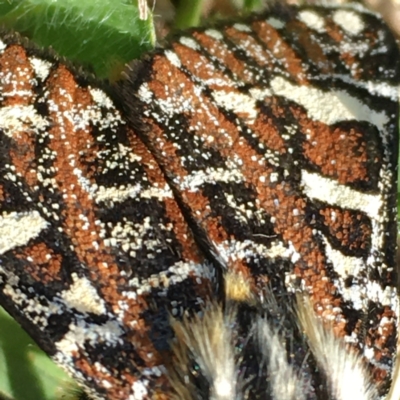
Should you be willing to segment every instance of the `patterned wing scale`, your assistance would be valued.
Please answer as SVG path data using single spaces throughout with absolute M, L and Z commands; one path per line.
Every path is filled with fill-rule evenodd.
M 0 45 L 0 218 L 0 303 L 30 332 L 43 349 L 82 383 L 95 398 L 116 400 L 179 399 L 373 400 L 389 392 L 395 358 L 398 320 L 397 273 L 394 267 L 398 101 L 400 81 L 400 54 L 393 37 L 379 18 L 360 8 L 279 7 L 247 21 L 188 31 L 136 64 L 111 91 L 13 35 L 2 35 Z
M 198 251 L 171 192 L 151 154 L 126 124 L 105 93 L 52 58 L 25 47 L 15 36 L 4 36 L 1 43 L 0 67 L 1 107 L 1 155 L 0 268 L 1 302 L 37 340 L 44 350 L 102 398 L 125 399 L 147 390 L 152 393 L 155 385 L 162 389 L 167 381 L 160 371 L 160 353 L 167 348 L 170 335 L 169 313 L 178 316 L 185 310 L 199 311 L 203 301 L 210 295 L 210 270 L 206 260 Z M 145 375 L 147 380 L 137 380 Z
M 395 236 L 395 189 L 397 154 L 398 95 L 400 75 L 399 50 L 392 35 L 381 21 L 365 10 L 316 7 L 304 7 L 275 11 L 246 22 L 193 31 L 184 34 L 135 69 L 121 85 L 123 104 L 168 178 L 202 241 L 211 244 L 215 260 L 226 268 L 248 277 L 254 290 L 261 295 L 267 286 L 278 287 L 277 281 L 286 282 L 282 292 L 304 290 L 310 294 L 313 308 L 324 321 L 331 323 L 336 334 L 359 350 L 366 358 L 382 394 L 388 389 L 396 343 L 396 329 L 398 321 L 397 273 L 394 269 Z M 144 115 L 144 119 L 137 120 L 136 114 Z

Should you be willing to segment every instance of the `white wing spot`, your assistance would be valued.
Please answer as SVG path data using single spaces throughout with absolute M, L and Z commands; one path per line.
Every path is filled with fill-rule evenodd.
M 17 133 L 30 130 L 41 131 L 48 127 L 49 123 L 45 118 L 38 114 L 33 105 L 23 106 L 16 106 L 5 106 L 0 109 L 0 129 L 2 129 L 4 134 L 11 138 Z
M 152 101 L 153 95 L 149 87 L 147 82 L 141 85 L 138 91 L 139 98 L 144 102 L 146 103 L 150 103 Z M 171 62 L 170 58 L 169 61 Z
M 303 169 L 301 172 L 301 182 L 304 193 L 310 198 L 325 202 L 332 205 L 336 205 L 345 209 L 357 210 L 365 213 L 373 219 L 377 220 L 382 206 L 382 196 L 378 194 L 379 195 L 368 194 L 357 191 L 344 185 L 342 185 L 331 179 L 322 176 L 317 173 L 312 173 Z
M 298 19 L 311 29 L 321 33 L 325 32 L 325 22 L 324 18 L 323 18 L 316 13 L 311 11 L 305 10 L 299 13 Z
M 357 35 L 361 33 L 365 29 L 365 25 L 361 18 L 354 12 L 350 10 L 338 10 L 334 13 L 333 18 L 334 22 L 339 26 L 346 32 L 351 35 Z
M 176 67 L 179 68 L 181 67 L 181 62 L 177 54 L 174 52 L 170 50 L 166 50 L 164 53 L 169 62 Z
M 247 25 L 242 24 L 238 23 L 236 23 L 233 25 L 234 29 L 235 29 L 242 32 L 252 32 L 251 28 Z
M 51 67 L 51 63 L 45 60 L 40 59 L 35 57 L 31 57 L 30 60 L 32 66 L 36 75 L 43 81 L 47 78 L 50 72 Z
M 223 38 L 223 37 L 222 33 L 216 30 L 212 29 L 207 29 L 205 32 L 206 35 L 213 38 L 217 40 L 222 40 Z
M 255 99 L 245 94 L 237 92 L 230 92 L 219 90 L 213 91 L 212 95 L 217 104 L 221 107 L 232 111 L 242 118 L 246 119 L 248 123 L 253 123 L 257 116 L 258 112 Z
M 106 201 L 112 201 L 118 203 L 125 201 L 129 197 L 133 198 L 139 195 L 141 190 L 141 186 L 139 183 L 133 186 L 131 185 L 125 187 L 123 186 L 119 188 L 117 187 L 111 187 L 107 188 L 103 186 L 99 187 L 95 195 L 95 201 L 98 203 Z
M 42 230 L 43 230 L 48 226 L 48 222 L 42 218 L 37 211 L 32 211 L 30 212 L 22 213 L 12 212 L 8 214 L 3 214 L 0 218 L 0 255 L 16 247 L 25 245 L 32 239 L 38 236 Z
M 315 120 L 320 121 L 329 125 L 342 121 L 350 120 L 367 121 L 372 123 L 378 127 L 381 131 L 385 131 L 385 125 L 388 123 L 389 119 L 385 112 L 374 111 L 357 98 L 352 96 L 344 90 L 333 90 L 327 92 L 314 88 L 306 86 L 297 86 L 280 77 L 277 77 L 271 80 L 271 89 L 276 95 L 283 96 L 303 106 L 307 111 L 310 117 Z
M 85 277 L 78 277 L 77 273 L 72 273 L 71 276 L 73 283 L 68 290 L 62 291 L 61 297 L 67 305 L 69 309 L 75 308 L 78 312 L 85 313 L 92 313 L 100 316 L 106 312 L 104 301 L 98 294 L 91 282 Z
M 143 382 L 139 381 L 137 381 L 133 383 L 132 387 L 132 391 L 134 395 L 134 399 L 137 400 L 142 400 L 148 397 L 148 391 L 146 387 Z
M 182 37 L 181 39 L 180 37 L 180 43 L 185 46 L 194 50 L 199 50 L 199 46 L 197 42 L 191 38 L 186 37 Z
M 186 176 L 179 181 L 179 186 L 182 191 L 188 190 L 190 192 L 196 192 L 198 189 L 200 187 L 206 183 L 225 182 L 241 182 L 245 180 L 242 174 L 239 170 L 232 168 L 234 169 L 213 168 L 209 167 L 202 171 L 196 171 Z
M 94 101 L 98 106 L 103 107 L 110 109 L 114 109 L 114 106 L 112 102 L 108 96 L 101 90 L 96 88 L 91 88 L 90 86 L 90 92 L 92 97 Z
M 285 25 L 284 21 L 281 20 L 274 17 L 271 17 L 267 19 L 267 23 L 272 26 L 272 27 L 276 29 L 280 29 L 284 27 Z
M 113 320 L 109 320 L 102 325 L 94 324 L 88 322 L 84 320 L 79 320 L 74 323 L 70 323 L 68 331 L 60 341 L 55 344 L 58 351 L 54 357 L 54 358 L 58 363 L 66 365 L 72 363 L 72 359 L 77 352 L 84 347 L 87 343 L 93 346 L 95 346 L 102 342 L 105 343 L 110 343 L 111 346 L 122 342 L 123 331 L 119 323 Z

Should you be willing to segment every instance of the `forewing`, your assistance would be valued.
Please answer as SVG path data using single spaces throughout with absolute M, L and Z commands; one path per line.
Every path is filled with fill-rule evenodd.
M 169 390 L 163 371 L 161 353 L 168 350 L 171 333 L 169 319 L 171 315 L 179 318 L 183 313 L 197 312 L 210 294 L 210 267 L 199 252 L 169 188 L 151 154 L 128 126 L 110 99 L 95 81 L 90 81 L 52 56 L 38 51 L 28 43 L 12 35 L 3 35 L 0 42 L 0 147 L 2 151 L 0 159 L 0 302 L 21 324 L 50 356 L 64 367 L 99 398 L 126 399 L 130 396 L 155 396 L 155 386 L 166 397 Z

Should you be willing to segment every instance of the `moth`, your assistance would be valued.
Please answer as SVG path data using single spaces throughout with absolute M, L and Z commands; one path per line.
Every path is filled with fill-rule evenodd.
M 400 72 L 399 46 L 381 19 L 358 4 L 344 6 L 276 6 L 244 20 L 181 32 L 164 46 L 128 66 L 120 81 L 112 85 L 93 80 L 47 51 L 39 50 L 18 35 L 3 33 L 0 46 L 0 303 L 27 330 L 44 351 L 76 378 L 93 399 L 127 400 L 164 399 L 308 399 L 398 399 L 396 358 L 399 314 L 396 252 L 396 189 Z

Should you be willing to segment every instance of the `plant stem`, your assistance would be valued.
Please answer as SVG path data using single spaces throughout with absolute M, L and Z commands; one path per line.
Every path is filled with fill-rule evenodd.
M 194 26 L 198 26 L 200 21 L 203 0 L 181 0 L 177 9 L 177 11 L 175 23 L 175 27 L 179 29 L 183 29 Z

